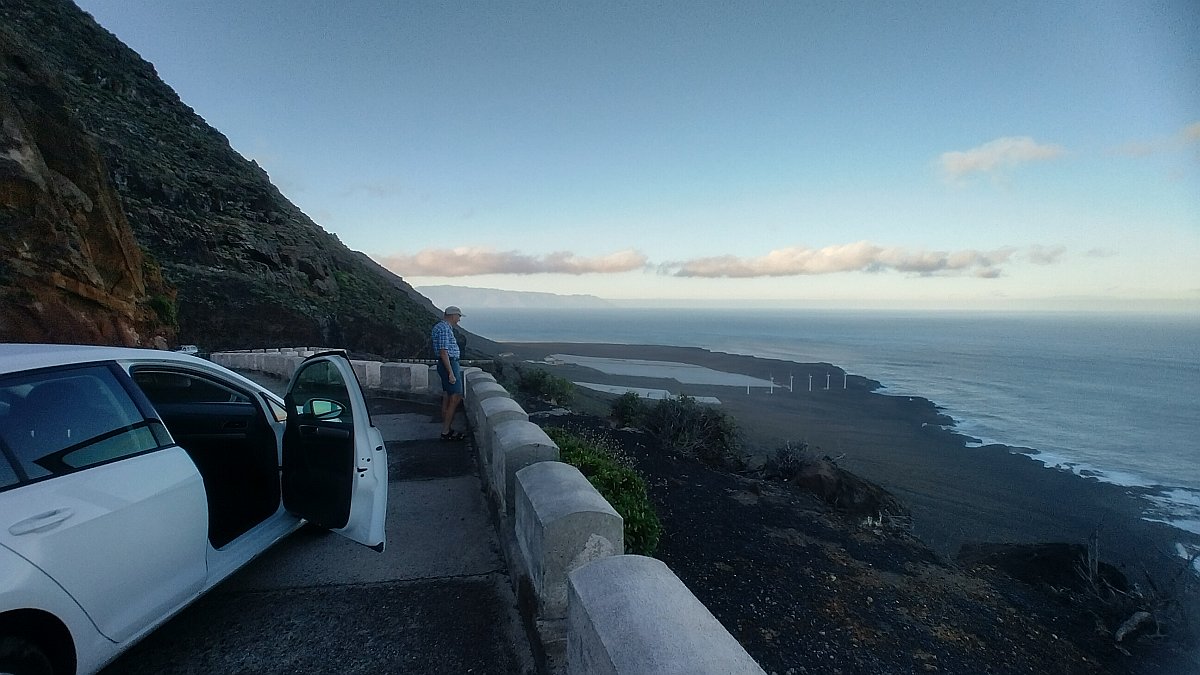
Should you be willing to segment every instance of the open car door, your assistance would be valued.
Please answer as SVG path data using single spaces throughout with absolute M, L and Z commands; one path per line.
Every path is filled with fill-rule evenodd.
M 383 550 L 388 481 L 386 452 L 380 431 L 371 424 L 365 399 L 349 361 L 344 354 L 331 352 L 312 356 L 299 365 L 289 384 L 285 398 L 288 414 L 282 442 L 282 498 L 286 509 L 320 527 L 326 528 L 379 551 Z

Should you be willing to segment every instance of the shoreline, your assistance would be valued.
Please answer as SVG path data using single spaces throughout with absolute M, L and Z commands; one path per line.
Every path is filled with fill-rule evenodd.
M 814 453 L 837 458 L 840 466 L 891 491 L 913 514 L 913 533 L 944 558 L 953 559 L 963 544 L 984 542 L 1029 543 L 1054 541 L 1084 543 L 1097 532 L 1102 558 L 1121 567 L 1132 580 L 1145 568 L 1160 577 L 1183 564 L 1176 551 L 1178 543 L 1200 548 L 1200 536 L 1164 523 L 1144 520 L 1151 496 L 1162 493 L 1153 487 L 1123 486 L 1047 465 L 1036 459 L 1037 450 L 994 443 L 974 444 L 935 403 L 919 396 L 885 394 L 879 382 L 849 373 L 845 388 L 823 389 L 826 374 L 839 382 L 846 371 L 830 363 L 804 363 L 711 351 L 696 347 L 559 342 L 502 342 L 519 359 L 539 360 L 554 352 L 597 357 L 681 362 L 764 379 L 789 370 L 804 387 L 769 394 L 732 386 L 680 384 L 674 380 L 607 375 L 583 366 L 551 366 L 551 371 L 566 379 L 664 389 L 695 396 L 717 396 L 724 410 L 737 420 L 749 450 L 766 453 L 788 441 L 807 443 Z M 808 391 L 805 375 L 813 375 L 813 391 Z

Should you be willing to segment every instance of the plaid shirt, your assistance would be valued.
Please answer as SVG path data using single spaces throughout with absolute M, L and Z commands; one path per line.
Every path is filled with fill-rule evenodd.
M 456 359 L 460 357 L 460 352 L 458 344 L 454 337 L 451 325 L 445 321 L 440 321 L 433 327 L 431 335 L 433 350 L 435 358 L 440 358 L 440 350 L 445 349 L 449 357 Z

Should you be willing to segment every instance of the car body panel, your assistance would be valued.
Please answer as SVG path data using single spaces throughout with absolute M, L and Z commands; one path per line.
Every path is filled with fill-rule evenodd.
M 14 552 L 0 545 L 0 609 L 18 608 L 37 611 L 56 617 L 66 627 L 72 638 L 79 672 L 91 672 L 114 658 L 120 649 L 118 645 L 103 636 L 78 604 L 52 579 L 34 565 Z
M 206 579 L 207 511 L 203 487 L 194 465 L 181 448 L 170 448 L 80 471 L 0 494 L 0 543 L 24 557 L 51 576 L 85 609 L 104 635 L 117 642 L 127 639 L 148 622 L 201 591 Z
M 253 517 L 253 523 L 217 549 L 210 541 L 211 502 L 195 457 L 160 427 L 154 429 L 161 446 L 80 469 L 66 461 L 89 450 L 69 447 L 51 459 L 61 474 L 23 477 L 26 483 L 14 486 L 0 481 L 0 614 L 15 609 L 41 610 L 59 618 L 69 629 L 78 655 L 80 672 L 94 672 L 304 522 L 282 504 Z M 146 419 L 133 426 L 149 427 L 171 418 L 179 431 L 220 444 L 227 438 L 233 446 L 246 438 L 240 427 L 244 420 L 258 425 L 259 451 L 272 453 L 274 468 L 258 466 L 277 478 L 290 445 L 286 445 L 285 401 L 249 379 L 197 357 L 165 351 L 83 346 L 35 345 L 0 345 L 0 377 L 32 371 L 51 373 L 85 364 L 114 370 Z M 333 531 L 382 551 L 387 492 L 387 454 L 379 430 L 372 425 L 362 391 L 344 354 L 326 354 L 309 360 L 339 374 L 344 384 L 339 396 L 353 421 L 316 420 L 316 426 L 334 430 L 344 467 L 336 481 L 348 517 Z M 210 406 L 207 421 L 202 406 L 180 405 L 160 413 L 130 376 L 140 368 L 202 375 L 247 394 L 252 403 L 240 400 Z M 238 463 L 232 462 L 211 475 L 237 474 Z M 9 464 L 0 452 L 0 464 Z

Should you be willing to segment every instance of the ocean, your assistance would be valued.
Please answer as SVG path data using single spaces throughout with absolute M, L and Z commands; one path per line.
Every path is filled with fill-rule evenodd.
M 956 421 L 955 429 L 976 444 L 997 443 L 1036 450 L 1034 457 L 1045 464 L 1121 485 L 1155 488 L 1144 516 L 1200 535 L 1200 316 L 1159 315 L 791 310 L 603 309 L 551 310 L 471 308 L 461 327 L 496 341 L 621 343 L 703 347 L 716 351 L 803 362 L 828 362 L 883 384 L 882 394 L 924 396 Z M 786 373 L 778 373 L 774 379 L 786 382 Z

